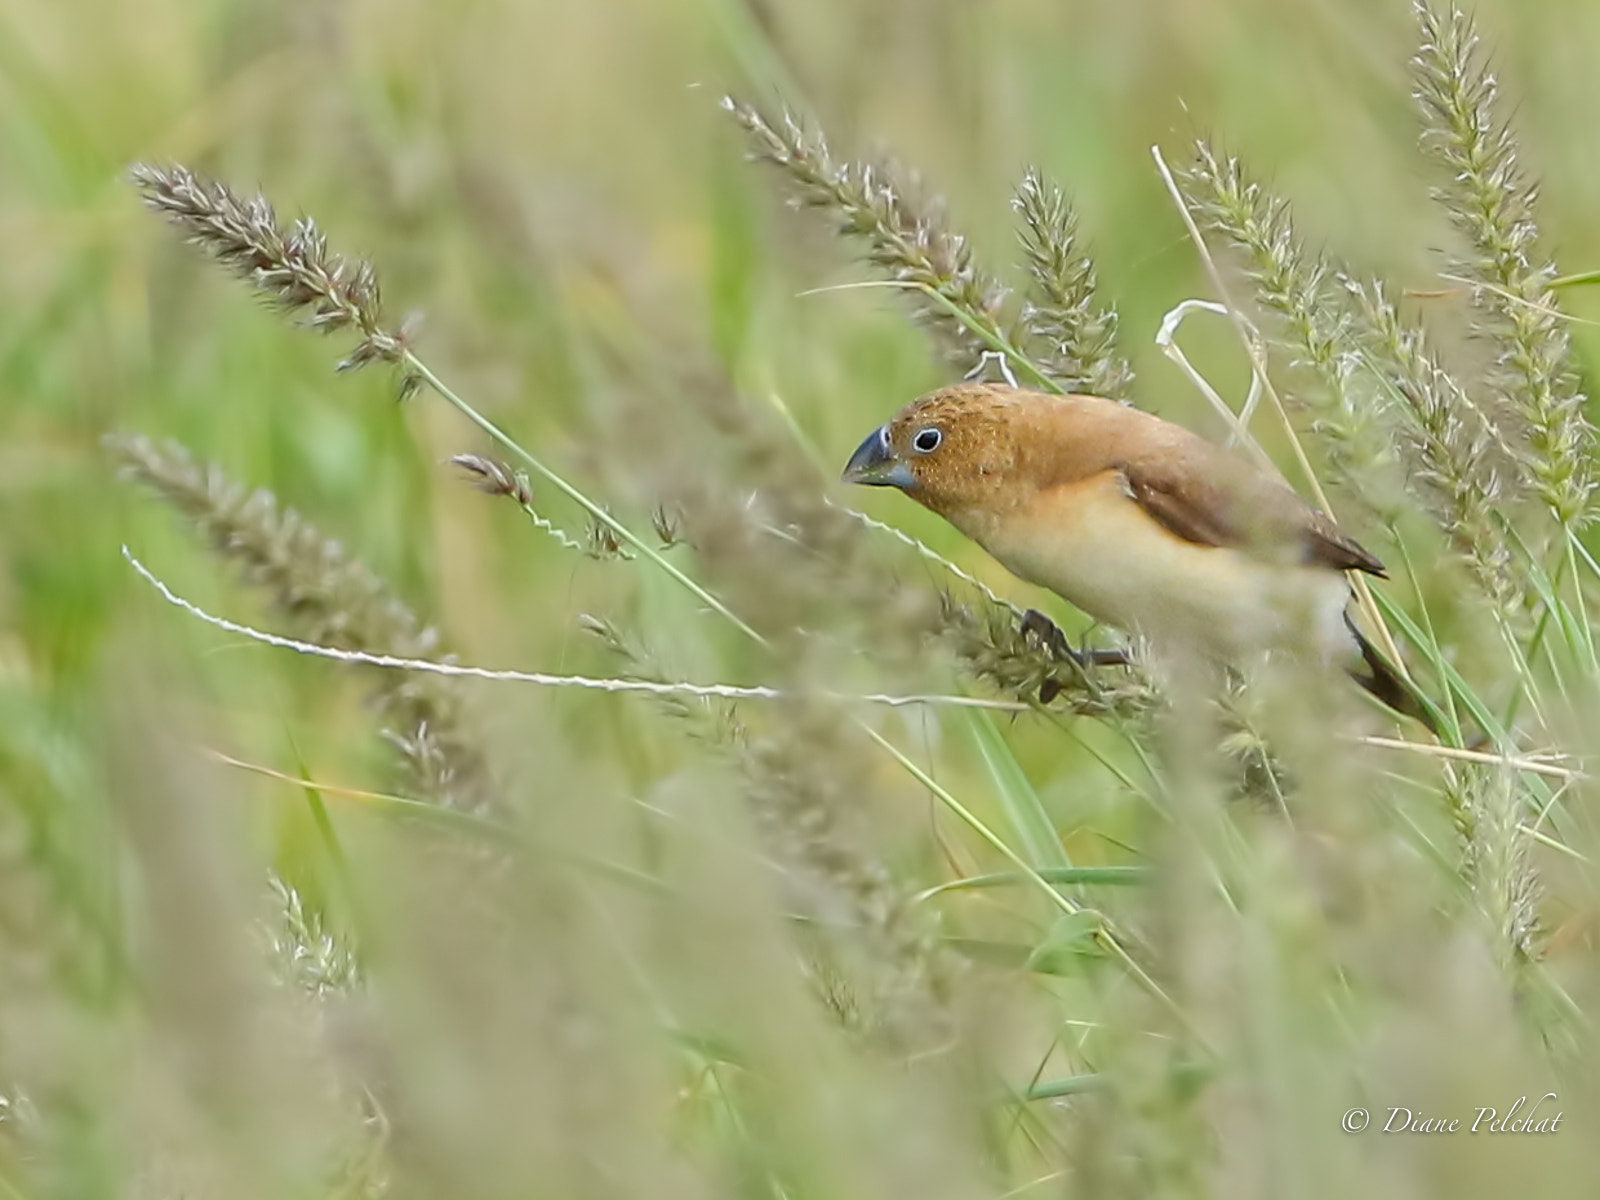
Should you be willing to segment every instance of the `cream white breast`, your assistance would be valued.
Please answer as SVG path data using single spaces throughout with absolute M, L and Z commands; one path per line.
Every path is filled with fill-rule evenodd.
M 973 511 L 949 513 L 952 522 L 1016 575 L 1051 590 L 1103 623 L 1146 637 L 1159 648 L 1194 648 L 1220 659 L 1235 661 L 1267 650 L 1286 650 L 1330 661 L 1347 659 L 1357 646 L 1342 617 L 1351 593 L 1342 573 L 1325 568 L 1262 561 L 1243 550 L 1195 544 L 1172 534 L 1130 498 L 1119 472 L 1105 471 L 1037 495 L 1027 506 L 1003 514 Z

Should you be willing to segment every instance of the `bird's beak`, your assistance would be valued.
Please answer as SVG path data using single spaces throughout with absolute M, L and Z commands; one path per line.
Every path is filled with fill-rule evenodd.
M 889 428 L 882 425 L 866 438 L 851 457 L 842 475 L 843 482 L 872 486 L 887 486 L 905 489 L 914 485 L 915 479 L 907 465 L 894 459 L 890 445 Z

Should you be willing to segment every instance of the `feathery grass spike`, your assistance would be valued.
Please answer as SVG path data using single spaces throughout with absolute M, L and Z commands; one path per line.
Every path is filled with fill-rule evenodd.
M 1496 387 L 1522 422 L 1527 445 L 1520 457 L 1541 498 L 1562 526 L 1581 527 L 1594 516 L 1596 432 L 1585 415 L 1586 400 L 1573 365 L 1568 335 L 1552 283 L 1558 275 L 1554 264 L 1540 256 L 1536 215 L 1537 190 L 1525 177 L 1512 131 L 1498 114 L 1498 83 L 1486 64 L 1472 20 L 1453 4 L 1443 11 L 1421 0 L 1414 6 L 1422 41 L 1412 64 L 1415 92 L 1424 120 L 1422 147 L 1444 170 L 1434 194 L 1469 245 L 1458 269 L 1472 286 L 1473 300 L 1486 314 L 1497 349 Z
M 1099 301 L 1094 263 L 1078 242 L 1077 218 L 1060 188 L 1047 184 L 1037 169 L 1028 169 L 1012 203 L 1022 222 L 1018 236 L 1032 283 L 1020 317 L 1025 331 L 1048 348 L 1036 361 L 1067 390 L 1124 399 L 1133 383 L 1132 368 L 1116 350 L 1117 320 L 1115 310 Z
M 924 303 L 919 314 L 934 330 L 954 365 L 963 371 L 973 368 L 994 342 L 1008 340 L 1001 315 L 1007 291 L 975 263 L 968 240 L 952 229 L 940 203 L 918 203 L 918 182 L 893 168 L 836 160 L 822 132 L 804 127 L 794 115 L 786 112 L 781 122 L 771 122 L 752 106 L 727 97 L 722 105 L 749 137 L 753 158 L 777 166 L 792 181 L 796 203 L 831 214 L 841 234 L 863 239 L 868 245 L 867 260 L 894 280 L 926 288 L 945 304 Z

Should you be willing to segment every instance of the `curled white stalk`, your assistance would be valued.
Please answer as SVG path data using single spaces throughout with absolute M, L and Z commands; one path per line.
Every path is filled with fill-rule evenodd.
M 970 381 L 982 378 L 992 362 L 999 373 L 1008 386 L 1015 388 L 1020 387 L 1010 366 L 1008 357 L 1004 352 L 996 350 L 985 350 L 980 356 L 978 363 L 964 376 L 965 380 Z
M 1261 377 L 1254 369 L 1254 355 L 1252 359 L 1251 383 L 1244 406 L 1237 414 L 1199 370 L 1194 367 L 1176 341 L 1176 334 L 1184 321 L 1192 312 L 1201 311 L 1228 317 L 1230 313 L 1224 304 L 1200 299 L 1187 299 L 1166 313 L 1154 340 L 1165 356 L 1177 366 L 1227 424 L 1229 429 L 1227 444 L 1240 444 L 1259 465 L 1275 477 L 1281 477 L 1275 465 L 1261 448 L 1248 429 L 1263 394 Z

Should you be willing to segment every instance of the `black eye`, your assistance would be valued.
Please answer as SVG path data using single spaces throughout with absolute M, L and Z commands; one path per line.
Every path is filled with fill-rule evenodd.
M 929 427 L 921 430 L 913 437 L 912 444 L 915 451 L 921 454 L 928 454 L 933 452 L 941 445 L 943 438 L 942 431 L 937 428 Z

